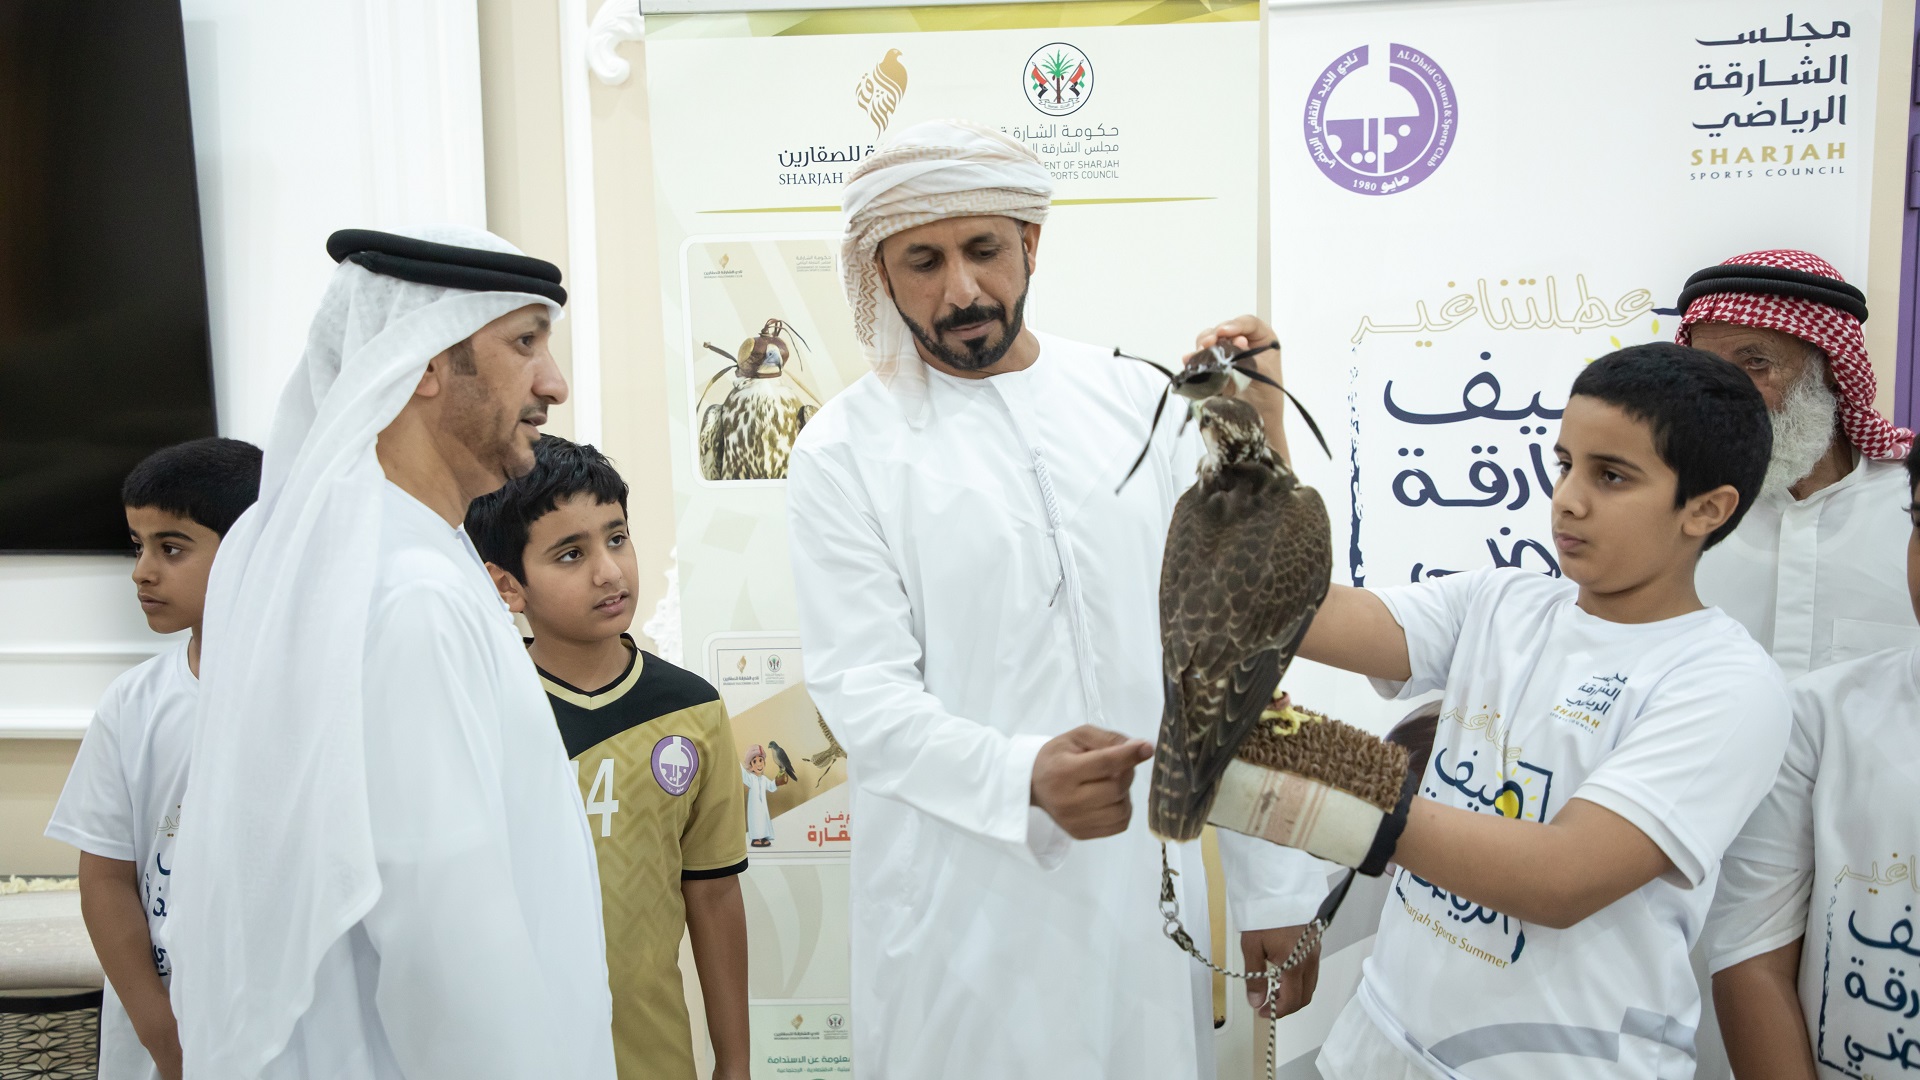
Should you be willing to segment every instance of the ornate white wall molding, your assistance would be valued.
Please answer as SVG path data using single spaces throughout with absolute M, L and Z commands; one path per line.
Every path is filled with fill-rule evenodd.
M 644 40 L 644 27 L 638 0 L 606 0 L 594 15 L 589 32 L 587 46 L 587 62 L 594 75 L 608 86 L 620 86 L 631 76 L 631 64 L 618 53 L 618 46 L 624 42 Z
M 567 217 L 570 315 L 572 339 L 571 395 L 574 406 L 574 441 L 600 445 L 603 431 L 597 242 L 591 105 L 588 80 L 587 42 L 592 30 L 585 13 L 585 0 L 559 0 L 563 130 L 563 148 Z
M 653 615 L 642 627 L 642 632 L 653 641 L 658 655 L 672 664 L 684 666 L 684 655 L 676 546 L 670 553 L 670 563 L 665 573 L 668 589 L 657 603 Z
M 92 716 L 91 710 L 82 708 L 57 708 L 35 709 L 0 709 L 0 738 L 79 739 L 84 735 Z

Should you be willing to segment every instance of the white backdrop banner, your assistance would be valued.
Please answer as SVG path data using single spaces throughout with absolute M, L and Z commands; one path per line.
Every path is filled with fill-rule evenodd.
M 1334 462 L 1297 450 L 1301 471 L 1326 497 L 1335 525 L 1336 581 L 1386 587 L 1495 564 L 1558 575 L 1549 526 L 1554 440 L 1571 381 L 1585 363 L 1623 345 L 1671 338 L 1678 319 L 1662 315 L 1691 271 L 1749 250 L 1794 247 L 1818 252 L 1864 288 L 1880 4 L 1863 0 L 1812 0 L 1787 6 L 1739 0 L 1567 0 L 1558 3 L 1452 2 L 1275 7 L 1270 18 L 1271 311 L 1285 347 L 1286 380 L 1338 439 Z M 1282 1059 L 1304 1065 L 1355 982 L 1370 930 L 1346 928 L 1350 948 L 1328 957 L 1315 1006 L 1283 1027 Z M 1296 698 L 1382 731 L 1405 710 L 1379 701 L 1360 679 L 1302 663 L 1288 677 Z
M 727 693 L 740 745 L 764 745 L 768 761 L 743 776 L 743 795 L 766 809 L 747 882 L 756 1077 L 844 1076 L 847 1067 L 845 858 L 858 833 L 836 763 L 806 701 L 785 523 L 784 449 L 814 409 L 866 372 L 836 271 L 839 199 L 846 176 L 888 132 L 931 118 L 966 118 L 993 126 L 1033 147 L 1057 183 L 1026 313 L 1036 328 L 1175 362 L 1203 324 L 1257 306 L 1261 9 L 1254 0 L 1096 0 L 1077 2 L 647 15 L 645 27 L 666 326 L 660 359 L 667 364 L 685 660 Z M 744 422 L 753 396 L 789 419 L 774 452 L 751 460 L 712 454 L 713 436 Z M 758 365 L 770 347 L 781 355 L 779 378 L 742 379 L 729 369 L 743 352 Z M 619 416 L 613 422 L 657 424 L 659 416 Z

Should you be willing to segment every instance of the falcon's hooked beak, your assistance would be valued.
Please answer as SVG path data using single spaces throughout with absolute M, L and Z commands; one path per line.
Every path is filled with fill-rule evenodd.
M 784 358 L 778 347 L 769 344 L 758 364 L 748 371 L 743 371 L 742 374 L 750 378 L 776 378 L 783 372 Z

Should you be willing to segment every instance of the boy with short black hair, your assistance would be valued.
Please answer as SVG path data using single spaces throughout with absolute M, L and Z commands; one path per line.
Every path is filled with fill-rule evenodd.
M 1626 348 L 1591 363 L 1575 380 L 1554 447 L 1562 474 L 1552 493 L 1552 524 L 1564 580 L 1512 569 L 1485 569 L 1380 591 L 1333 586 L 1298 655 L 1371 676 L 1388 697 L 1444 691 L 1432 752 L 1413 798 L 1375 834 L 1366 862 L 1398 864 L 1361 986 L 1325 1041 L 1317 1066 L 1331 1080 L 1448 1077 L 1662 1078 L 1692 1076 L 1699 997 L 1687 956 L 1705 918 L 1721 854 L 1771 782 L 1788 736 L 1783 681 L 1772 661 L 1732 618 L 1699 603 L 1692 580 L 1700 553 L 1732 531 L 1761 485 L 1772 441 L 1763 399 L 1740 370 L 1704 352 L 1661 344 Z M 1217 337 L 1264 345 L 1272 331 L 1251 317 L 1219 328 Z
M 715 690 L 702 679 L 638 648 L 626 632 L 633 618 L 632 584 L 637 572 L 626 520 L 627 485 L 597 449 L 548 435 L 535 444 L 535 469 L 469 506 L 465 526 L 509 608 L 524 615 L 534 635 L 527 646 L 549 696 L 569 756 L 575 761 L 596 850 L 601 881 L 616 1061 L 622 1080 L 691 1080 L 696 1072 L 677 956 L 683 929 L 690 936 L 720 1080 L 748 1080 L 746 927 L 738 875 L 747 868 L 745 807 L 732 776 L 735 753 L 729 717 Z
M 1913 930 L 1920 900 L 1920 802 L 1913 785 L 1920 772 L 1920 648 L 1894 648 L 1807 674 L 1789 685 L 1794 730 L 1774 786 L 1729 849 L 1704 938 L 1717 1011 L 1731 1063 L 1740 1077 L 1830 1078 L 1907 1074 L 1920 1069 L 1920 943 Z M 1907 600 L 1920 617 L 1920 455 L 1906 458 L 1911 529 L 1906 542 Z
M 233 439 L 203 438 L 158 451 L 141 462 L 123 483 L 122 498 L 136 561 L 132 576 L 150 629 L 166 635 L 188 630 L 188 638 L 118 677 L 102 696 L 45 834 L 80 849 L 79 875 L 83 916 L 107 982 L 101 1013 L 99 1068 L 100 1080 L 174 1080 L 181 1075 L 181 1053 L 168 994 L 173 962 L 167 947 L 168 885 L 197 707 L 202 614 L 209 571 L 222 539 L 259 493 L 261 450 Z

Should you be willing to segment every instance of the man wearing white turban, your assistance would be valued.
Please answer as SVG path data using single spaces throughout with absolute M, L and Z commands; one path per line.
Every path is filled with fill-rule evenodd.
M 1208 973 L 1163 938 L 1158 899 L 1161 847 L 1130 809 L 1144 797 L 1161 704 L 1157 590 L 1162 549 L 1175 500 L 1193 481 L 1199 449 L 1168 424 L 1132 483 L 1115 490 L 1148 430 L 1159 389 L 1147 368 L 1025 326 L 1024 303 L 1053 186 L 1031 151 L 996 132 L 966 122 L 932 122 L 906 129 L 854 170 L 844 194 L 846 290 L 872 371 L 828 403 L 798 438 L 788 472 L 791 546 L 809 691 L 846 751 L 858 828 L 851 868 L 853 1062 L 864 1078 L 1186 1078 L 1214 1076 Z M 1221 834 L 1236 924 L 1244 928 L 1245 960 L 1284 957 L 1326 891 L 1325 864 L 1254 840 Z M 1171 849 L 1184 915 L 1204 943 L 1205 879 L 1197 843 Z M 1310 963 L 1284 981 L 1280 1009 L 1302 1006 L 1313 988 Z M 1267 422 L 1281 451 L 1278 416 Z
M 567 391 L 547 344 L 565 299 L 557 269 L 480 230 L 442 227 L 404 236 L 347 229 L 328 240 L 338 266 L 280 404 L 266 452 L 260 500 L 231 530 L 208 583 L 200 716 L 172 879 L 174 992 L 187 1076 L 224 1080 L 565 1077 L 610 1080 L 614 1073 L 596 864 L 576 781 L 531 660 L 460 525 L 470 500 L 531 469 L 538 427 Z

